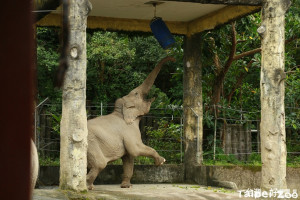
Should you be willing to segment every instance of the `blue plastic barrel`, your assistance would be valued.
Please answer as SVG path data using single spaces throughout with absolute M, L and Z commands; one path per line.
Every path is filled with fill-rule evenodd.
M 175 41 L 173 37 L 168 28 L 162 19 L 163 18 L 157 17 L 156 17 L 152 19 L 150 23 L 150 27 L 155 37 L 159 43 L 162 47 L 163 49 L 167 49 L 171 47 L 175 42 Z

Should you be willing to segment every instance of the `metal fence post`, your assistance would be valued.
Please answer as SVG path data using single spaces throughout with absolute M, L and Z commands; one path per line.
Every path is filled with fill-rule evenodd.
M 213 159 L 215 162 L 216 147 L 216 139 L 217 125 L 217 118 L 216 109 L 216 105 L 214 105 L 214 113 L 215 117 L 214 130 L 214 137 L 213 152 Z
M 200 126 L 199 128 L 200 123 L 199 120 L 199 115 L 193 110 L 194 109 L 190 107 L 190 108 L 196 117 L 197 121 L 197 142 L 196 147 L 197 145 L 196 150 L 196 162 L 199 163 L 200 163 L 200 157 L 201 151 L 200 153 L 199 138 L 199 130 Z
M 180 131 L 181 137 L 180 135 L 181 141 L 180 139 L 181 144 L 180 145 L 180 149 L 181 163 L 183 162 L 183 119 L 181 116 L 180 120 L 180 124 L 181 122 L 180 127 L 181 127 Z
M 39 143 L 40 139 L 39 137 L 40 137 L 38 134 L 38 141 L 37 138 L 37 120 L 39 112 L 38 111 L 39 107 L 43 105 L 49 98 L 48 97 L 45 99 L 39 104 L 35 107 L 35 117 L 34 115 L 35 119 L 35 127 L 34 131 L 35 137 L 35 143 L 37 147 L 37 148 L 39 152 L 40 142 Z

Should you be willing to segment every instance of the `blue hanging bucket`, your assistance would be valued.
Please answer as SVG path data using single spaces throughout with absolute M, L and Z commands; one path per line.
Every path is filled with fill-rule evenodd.
M 155 37 L 159 43 L 161 45 L 163 49 L 167 49 L 170 48 L 174 43 L 175 45 L 175 41 L 173 37 L 168 28 L 162 19 L 163 18 L 157 17 L 156 17 L 152 19 L 150 23 L 150 27 Z

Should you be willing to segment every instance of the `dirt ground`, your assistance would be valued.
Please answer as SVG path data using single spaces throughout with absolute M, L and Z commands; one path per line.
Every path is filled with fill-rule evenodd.
M 94 190 L 89 192 L 80 194 L 76 194 L 71 192 L 63 191 L 59 190 L 58 187 L 50 187 L 38 189 L 35 189 L 34 193 L 33 200 L 66 200 L 70 199 L 75 200 L 139 200 L 222 200 L 231 199 L 235 200 L 240 199 L 251 199 L 249 198 L 239 197 L 239 193 L 235 191 L 219 188 L 208 187 L 196 185 L 184 184 L 134 184 L 132 188 L 126 189 L 120 188 L 120 185 L 96 185 Z

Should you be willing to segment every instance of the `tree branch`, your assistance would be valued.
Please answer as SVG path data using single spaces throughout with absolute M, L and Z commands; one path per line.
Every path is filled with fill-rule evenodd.
M 214 71 L 216 75 L 220 74 L 220 73 L 222 70 L 222 68 L 219 57 L 217 53 L 217 51 L 211 51 L 213 54 L 213 60 L 216 67 L 216 70 Z M 214 38 L 210 37 L 209 40 L 210 38 L 212 48 L 215 50 L 216 50 L 216 47 Z
M 299 39 L 299 37 L 297 36 L 292 36 L 292 37 L 286 40 L 285 43 L 286 44 L 287 44 L 295 40 Z
M 246 77 L 247 73 L 243 72 L 242 71 L 237 79 L 236 83 L 229 94 L 227 95 L 226 99 L 228 100 L 229 104 L 230 105 L 232 97 L 238 87 L 240 87 L 240 85 L 241 85 L 244 78 Z M 247 65 L 246 68 L 250 68 L 252 64 L 254 61 L 255 60 L 251 60 Z
M 261 48 L 256 48 L 258 49 L 254 49 L 234 56 L 233 61 L 238 60 L 244 57 L 253 55 L 253 54 L 261 52 Z M 290 38 L 285 41 L 285 44 L 287 44 L 295 40 L 299 39 L 299 37 L 295 36 L 294 36 Z
M 231 25 L 232 25 L 231 29 L 232 27 L 232 39 L 231 37 L 232 43 L 231 50 L 229 56 L 229 57 L 224 67 L 223 71 L 224 75 L 227 73 L 231 65 L 234 60 L 235 55 L 236 51 L 237 42 L 236 35 L 236 31 L 235 26 L 236 22 L 232 22 Z
M 258 49 L 255 49 L 242 53 L 238 55 L 234 56 L 233 60 L 236 61 L 234 60 L 238 60 L 244 57 L 249 56 L 250 56 L 256 53 L 261 52 L 261 48 L 256 48 Z

